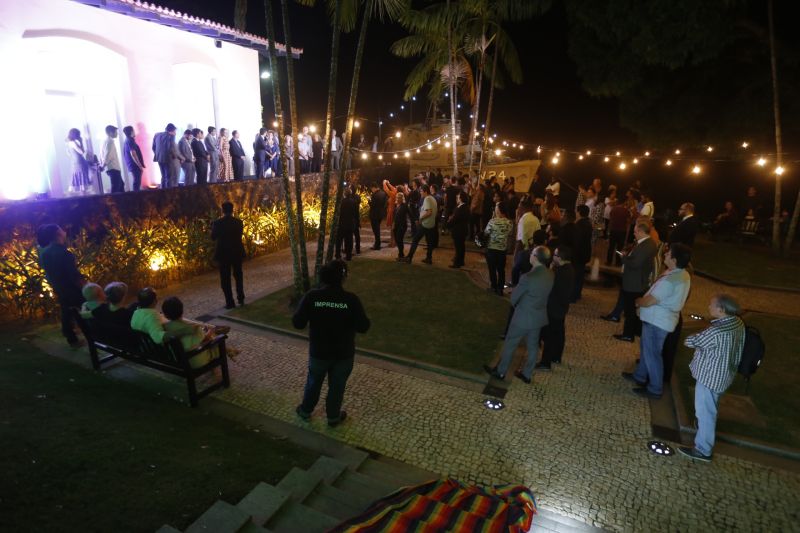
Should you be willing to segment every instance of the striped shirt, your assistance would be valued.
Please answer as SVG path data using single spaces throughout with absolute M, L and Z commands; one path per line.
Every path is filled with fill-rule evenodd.
M 738 316 L 727 316 L 711 321 L 711 326 L 700 333 L 687 337 L 684 342 L 687 347 L 695 348 L 694 356 L 689 366 L 693 377 L 700 383 L 715 392 L 722 393 L 730 386 L 734 379 L 743 351 L 745 335 L 745 329 L 743 321 Z

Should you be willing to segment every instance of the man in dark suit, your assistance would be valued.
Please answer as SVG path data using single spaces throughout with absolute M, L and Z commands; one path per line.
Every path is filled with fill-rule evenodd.
M 266 138 L 267 128 L 261 128 L 258 135 L 256 136 L 254 144 L 254 157 L 256 169 L 255 176 L 256 174 L 256 179 L 264 178 L 264 174 L 266 170 L 266 159 L 267 149 Z
M 612 335 L 616 339 L 628 342 L 634 342 L 634 337 L 641 332 L 641 323 L 636 313 L 635 299 L 642 297 L 649 287 L 649 280 L 654 267 L 654 258 L 657 252 L 657 247 L 655 243 L 650 237 L 650 225 L 646 222 L 637 222 L 634 227 L 634 237 L 637 243 L 634 247 L 623 259 L 622 292 L 623 305 L 625 316 L 623 331 L 621 335 Z
M 543 328 L 541 333 L 543 342 L 542 357 L 540 362 L 536 365 L 535 370 L 551 371 L 551 363 L 560 364 L 565 344 L 565 318 L 569 308 L 575 280 L 575 274 L 571 263 L 572 251 L 568 246 L 561 245 L 553 252 L 553 264 L 554 280 L 553 287 L 548 298 L 547 307 L 548 325 Z
M 381 246 L 381 223 L 384 217 L 386 210 L 387 196 L 385 192 L 379 187 L 377 183 L 371 185 L 372 193 L 369 202 L 369 212 L 370 220 L 374 236 L 374 243 L 371 248 L 374 250 L 380 250 Z
M 681 205 L 678 216 L 682 216 L 681 220 L 677 225 L 670 233 L 668 242 L 671 244 L 676 243 L 680 243 L 692 248 L 698 230 L 699 224 L 694 214 L 695 205 L 687 202 Z
M 203 131 L 196 127 L 192 132 L 194 135 L 194 139 L 191 143 L 191 147 L 195 158 L 196 180 L 198 185 L 207 183 L 209 156 L 203 141 L 204 136 Z
M 154 156 L 154 162 L 158 163 L 162 175 L 161 184 L 161 188 L 168 188 L 173 184 L 177 185 L 177 175 L 174 174 L 173 159 L 174 155 L 171 147 L 175 144 L 176 131 L 177 129 L 171 122 L 166 126 L 165 131 L 157 133 L 153 138 L 152 149 Z
M 243 286 L 242 260 L 245 254 L 242 241 L 243 231 L 243 223 L 240 219 L 233 217 L 233 203 L 226 202 L 221 205 L 223 216 L 212 223 L 211 237 L 216 243 L 214 259 L 219 265 L 221 287 L 226 299 L 225 309 L 230 309 L 235 307 L 231 286 L 231 271 L 236 283 L 237 298 L 239 305 L 244 305 L 245 296 Z
M 239 181 L 243 179 L 246 156 L 245 152 L 239 138 L 239 132 L 235 129 L 232 133 L 232 139 L 230 143 L 230 151 L 232 159 L 234 180 Z
M 585 205 L 580 205 L 576 207 L 576 217 L 573 241 L 573 259 L 572 263 L 574 268 L 575 280 L 571 303 L 574 303 L 581 298 L 586 266 L 591 261 L 592 247 L 591 239 L 592 235 L 592 227 L 588 218 L 589 214 L 589 207 Z
M 484 369 L 497 379 L 504 379 L 513 358 L 514 353 L 520 341 L 525 337 L 528 354 L 524 369 L 513 374 L 526 383 L 530 383 L 536 362 L 541 328 L 548 324 L 547 311 L 548 298 L 554 283 L 554 273 L 546 267 L 552 258 L 549 249 L 543 246 L 536 246 L 529 257 L 533 269 L 522 275 L 511 296 L 511 303 L 515 308 L 506 334 L 499 364 L 495 369 L 485 364 Z
M 466 192 L 460 191 L 457 196 L 456 201 L 456 205 L 447 221 L 447 227 L 450 231 L 453 240 L 455 251 L 455 255 L 449 268 L 459 268 L 465 265 L 465 242 L 468 231 L 470 217 L 469 204 L 468 205 L 469 197 Z
M 359 217 L 358 209 L 358 205 L 353 197 L 351 189 L 348 187 L 344 189 L 344 195 L 340 207 L 340 214 L 337 229 L 337 237 L 335 245 L 335 259 L 341 259 L 341 252 L 342 244 L 344 244 L 345 258 L 348 261 L 352 260 L 353 242 L 354 231 Z

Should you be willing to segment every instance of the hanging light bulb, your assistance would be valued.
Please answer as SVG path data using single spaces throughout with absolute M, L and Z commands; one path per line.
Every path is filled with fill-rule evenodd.
M 633 164 L 638 164 L 639 161 L 638 158 L 634 158 L 632 161 Z
M 665 163 L 666 166 L 671 166 L 673 164 L 672 161 L 673 160 L 667 159 Z
M 747 149 L 749 147 L 749 143 L 747 141 L 743 141 L 745 142 L 742 142 L 741 146 L 743 149 Z
M 681 154 L 681 150 L 680 149 L 676 149 L 674 153 L 677 155 L 680 155 Z
M 645 151 L 645 154 L 644 152 L 645 157 L 649 157 L 650 156 L 650 152 L 649 151 Z
M 540 146 L 537 146 L 536 152 L 538 153 L 536 154 L 540 154 L 541 152 L 542 151 Z
M 434 149 L 433 148 L 432 144 L 428 144 L 427 147 L 430 150 Z
M 445 148 L 450 148 L 451 147 L 451 143 L 449 141 L 445 142 Z
M 706 150 L 706 151 L 710 153 L 711 152 L 713 152 L 714 148 L 712 146 L 708 146 Z
M 606 163 L 608 163 L 610 160 L 611 159 L 607 156 L 605 156 L 603 161 Z
M 775 174 L 779 176 L 783 175 L 785 171 L 784 167 L 780 166 L 779 166 L 774 170 Z
M 525 147 L 521 144 L 519 146 L 520 151 L 521 150 Z
M 496 156 L 500 156 L 502 152 L 499 148 L 495 150 L 495 154 Z
M 394 159 L 397 159 L 398 158 L 398 154 L 395 153 L 393 156 Z
M 627 166 L 625 162 L 621 162 L 618 167 L 620 170 L 624 170 L 628 167 Z
M 416 153 L 420 153 L 421 152 L 420 148 L 417 148 L 416 151 Z
M 765 166 L 767 161 L 766 160 L 766 159 L 762 157 L 758 159 L 757 164 L 759 166 L 763 167 Z
M 279 127 L 278 126 L 278 121 L 276 120 L 272 122 L 272 126 L 275 128 Z
M 583 160 L 584 158 L 583 154 L 580 154 L 578 157 L 579 160 Z
M 517 146 L 517 144 L 515 143 L 513 143 L 512 147 L 516 148 Z
M 366 153 L 362 153 L 361 156 L 362 159 L 365 160 L 368 158 L 368 154 Z
M 407 158 L 411 157 L 410 156 L 410 152 L 406 151 L 404 155 Z
M 395 133 L 395 137 L 399 139 L 400 137 L 401 139 L 401 133 L 402 132 L 398 131 Z
M 621 156 L 621 152 L 620 151 L 616 151 L 615 155 L 618 157 Z
M 553 165 L 557 165 L 559 162 L 559 158 L 558 156 L 554 156 L 551 161 Z
M 379 154 L 378 157 L 379 160 L 382 160 L 383 159 L 383 155 L 381 154 Z
M 357 120 L 354 121 L 354 126 L 355 128 L 359 128 L 360 126 L 360 122 Z
M 701 167 L 698 165 L 694 165 L 691 171 L 693 174 L 698 175 L 701 173 Z
M 593 153 L 592 152 L 591 150 L 587 150 L 586 153 L 587 156 L 589 156 Z

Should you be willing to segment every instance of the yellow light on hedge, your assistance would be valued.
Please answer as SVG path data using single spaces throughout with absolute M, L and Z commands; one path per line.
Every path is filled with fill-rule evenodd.
M 691 172 L 696 175 L 698 175 L 700 174 L 702 169 L 701 168 L 699 165 L 694 165 Z
M 785 171 L 784 167 L 780 166 L 779 166 L 774 170 L 775 174 L 779 176 L 783 175 Z
M 765 166 L 767 161 L 762 157 L 763 158 L 759 158 L 757 162 L 757 165 L 763 167 Z
M 150 256 L 149 262 L 149 266 L 152 271 L 158 271 L 166 267 L 167 259 L 163 252 L 157 251 Z
M 368 154 L 366 153 L 362 153 L 361 156 L 362 159 L 365 160 L 368 158 Z
M 666 166 L 671 166 L 673 164 L 672 161 L 673 160 L 667 159 L 665 163 Z

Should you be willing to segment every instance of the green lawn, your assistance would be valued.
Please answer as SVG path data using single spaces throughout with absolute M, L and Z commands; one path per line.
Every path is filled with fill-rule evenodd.
M 145 392 L 134 385 L 110 380 L 96 373 L 39 352 L 29 343 L 17 339 L 19 335 L 3 334 L 0 362 L 0 439 L 4 448 L 0 461 L 0 531 L 130 531 L 153 532 L 166 522 L 183 530 L 219 498 L 235 504 L 260 481 L 275 483 L 294 466 L 307 467 L 317 458 L 313 453 L 289 443 L 273 439 L 219 417 L 197 410 Z
M 357 336 L 357 345 L 362 348 L 380 351 L 473 373 L 480 373 L 482 364 L 490 360 L 499 344 L 498 336 L 504 328 L 509 306 L 507 301 L 488 293 L 470 281 L 463 272 L 415 264 L 410 265 L 393 262 L 358 258 L 351 263 L 346 289 L 356 293 L 361 299 L 373 325 L 367 334 Z M 242 318 L 292 330 L 289 302 L 291 288 L 287 288 L 230 312 Z
M 800 251 L 794 251 L 787 257 L 779 257 L 773 254 L 770 247 L 751 244 L 740 244 L 723 242 L 713 242 L 698 239 L 694 244 L 692 261 L 694 268 L 730 283 L 737 284 L 757 285 L 784 288 L 800 289 L 800 278 L 798 274 L 798 264 L 800 264 Z
M 750 379 L 749 396 L 767 424 L 767 428 L 760 428 L 748 424 L 720 419 L 717 426 L 718 431 L 749 437 L 764 441 L 800 448 L 800 365 L 800 319 L 789 318 L 759 313 L 749 313 L 743 317 L 747 324 L 758 328 L 766 345 L 765 357 L 760 370 Z M 680 386 L 685 405 L 690 417 L 694 418 L 694 398 L 689 387 L 695 384 L 688 367 L 693 351 L 681 345 L 676 357 L 675 370 L 680 380 Z M 727 393 L 744 394 L 745 382 L 739 374 Z M 697 332 L 696 328 L 685 331 L 685 336 Z

